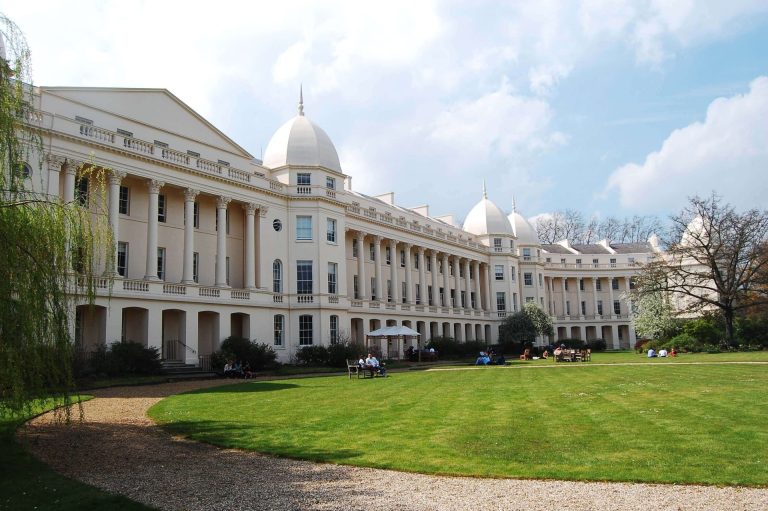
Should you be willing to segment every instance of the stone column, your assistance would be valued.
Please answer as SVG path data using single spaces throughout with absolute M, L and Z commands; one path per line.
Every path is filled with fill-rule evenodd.
M 158 198 L 159 192 L 165 183 L 157 180 L 151 180 L 147 182 L 148 190 L 148 203 L 147 236 L 146 265 L 144 280 L 158 280 L 157 255 L 158 210 Z
M 358 248 L 358 293 L 359 299 L 363 300 L 368 298 L 366 292 L 367 287 L 366 283 L 365 262 L 366 247 L 364 241 L 365 237 L 365 233 L 359 230 L 357 234 Z
M 380 236 L 374 236 L 374 249 L 375 265 L 374 263 L 375 271 L 375 295 L 377 301 L 386 301 L 383 296 L 382 267 L 383 262 L 382 259 L 381 242 L 382 240 Z
M 390 265 L 391 293 L 392 303 L 399 303 L 399 290 L 400 288 L 398 280 L 398 273 L 397 269 L 399 265 L 399 255 L 397 252 L 397 241 L 391 238 L 390 243 L 390 254 L 391 252 Z
M 461 294 L 460 267 L 460 259 L 457 255 L 453 259 L 454 279 L 455 293 L 455 301 L 453 307 L 457 308 L 461 308 L 461 299 L 460 292 Z
M 563 316 L 568 316 L 567 307 L 567 292 L 566 285 L 567 277 L 562 277 L 561 286 L 562 284 L 562 306 Z
M 613 302 L 614 304 L 613 281 L 613 277 L 608 277 L 609 302 L 608 317 L 612 320 L 614 317 L 614 307 Z
M 62 169 L 64 173 L 63 197 L 65 204 L 74 201 L 75 191 L 75 176 L 77 168 L 76 164 L 65 159 L 64 161 Z
M 228 197 L 220 196 L 217 201 L 217 217 L 218 221 L 217 238 L 216 266 L 215 275 L 215 285 L 218 287 L 227 287 L 226 276 L 226 258 L 227 254 L 226 235 L 226 216 L 228 203 L 232 200 Z
M 440 304 L 446 307 L 450 307 L 450 299 L 449 276 L 449 257 L 447 253 L 443 253 L 442 256 L 443 281 L 444 293 L 444 301 Z
M 438 306 L 439 287 L 438 282 L 438 271 L 437 256 L 437 252 L 433 250 L 430 251 L 432 291 L 430 296 L 431 300 L 433 306 Z M 429 303 L 429 298 L 426 302 Z
M 269 206 L 262 204 L 258 206 L 259 215 L 259 219 L 256 223 L 255 246 L 255 262 L 257 270 L 255 278 L 257 288 L 263 288 L 271 286 L 272 280 L 272 262 L 262 261 L 261 241 L 263 229 L 268 231 L 271 227 L 271 223 L 267 220 L 262 220 L 267 218 Z M 265 271 L 267 274 L 267 278 L 264 278 Z M 253 320 L 252 324 L 256 322 Z
M 471 273 L 470 263 L 469 259 L 464 259 L 464 274 L 465 282 L 464 280 L 465 301 L 466 299 L 465 308 L 467 309 L 471 309 L 471 281 L 470 277 Z
M 482 310 L 482 298 L 480 274 L 480 261 L 475 261 L 473 265 L 472 264 L 474 271 L 475 291 L 476 298 L 475 307 L 476 310 Z
M 598 298 L 597 283 L 599 278 L 594 276 L 592 280 L 593 284 L 593 289 L 594 313 L 596 317 L 598 314 Z
M 195 200 L 199 192 L 194 189 L 186 189 L 184 193 L 185 200 L 184 211 L 185 224 L 184 231 L 183 275 L 182 276 L 182 283 L 187 284 L 194 284 L 193 260 L 194 246 L 194 208 Z
M 626 301 L 627 313 L 630 321 L 628 326 L 630 349 L 634 348 L 636 341 L 636 334 L 632 326 L 632 301 L 630 291 L 630 277 L 625 277 L 625 283 Z
M 258 205 L 254 203 L 248 203 L 243 206 L 246 213 L 246 220 L 244 241 L 245 245 L 245 267 L 244 276 L 246 289 L 256 289 L 255 266 L 255 215 Z
M 422 247 L 417 247 L 417 253 L 419 269 L 420 305 L 428 303 L 426 278 L 425 257 L 425 249 Z
M 119 238 L 119 204 L 120 186 L 121 182 L 125 177 L 127 173 L 112 170 L 109 176 L 109 193 L 108 218 L 112 235 L 112 255 L 111 268 L 107 268 L 107 273 L 117 277 L 117 250 Z
M 50 197 L 59 197 L 59 191 L 60 175 L 62 171 L 62 166 L 65 161 L 63 157 L 47 153 L 46 158 L 48 169 L 48 176 L 46 192 Z
M 412 246 L 408 243 L 404 244 L 405 256 L 405 273 L 406 291 L 405 302 L 409 304 L 415 304 L 415 295 L 413 283 L 412 268 L 411 250 Z
M 581 284 L 583 281 L 583 277 L 578 277 L 576 280 L 577 299 L 578 315 L 579 317 L 583 318 L 582 310 L 581 307 L 582 297 Z

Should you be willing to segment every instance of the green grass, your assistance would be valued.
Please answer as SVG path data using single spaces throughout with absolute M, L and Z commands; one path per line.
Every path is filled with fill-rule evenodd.
M 599 366 L 594 363 L 646 362 L 644 357 L 630 353 L 596 354 L 593 364 L 559 364 L 551 369 L 533 369 L 538 365 L 556 365 L 548 361 L 534 361 L 521 368 L 483 367 L 478 369 L 399 372 L 386 379 L 349 380 L 344 376 L 248 383 L 205 390 L 167 398 L 150 409 L 150 415 L 173 432 L 206 442 L 296 458 L 428 473 L 480 476 L 768 486 L 768 432 L 765 390 L 768 386 L 768 367 L 757 365 L 683 365 L 678 362 L 766 360 L 766 354 L 693 355 L 630 366 Z
M 52 403 L 45 403 L 35 407 L 28 415 L 20 417 L 0 416 L 0 511 L 23 511 L 28 510 L 53 511 L 107 510 L 114 511 L 149 511 L 153 509 L 131 501 L 124 497 L 115 495 L 67 478 L 58 474 L 25 451 L 16 441 L 14 435 L 18 426 L 33 416 L 51 408 Z

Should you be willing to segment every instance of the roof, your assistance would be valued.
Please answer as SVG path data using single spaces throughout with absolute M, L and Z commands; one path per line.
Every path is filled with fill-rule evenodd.
M 640 243 L 631 243 L 611 244 L 611 248 L 619 254 L 646 253 L 652 253 L 654 252 L 653 248 L 650 243 L 646 242 L 642 242 Z
M 264 153 L 263 165 L 272 169 L 288 165 L 307 166 L 317 166 L 326 168 L 342 174 L 340 162 L 336 149 L 327 133 L 303 115 L 299 114 L 279 128 L 272 137 Z
M 573 252 L 559 244 L 543 244 L 542 247 L 543 250 L 549 253 L 566 254 L 573 254 Z
M 572 248 L 576 250 L 582 254 L 611 254 L 611 252 L 601 245 L 597 244 L 571 244 Z
M 512 227 L 517 240 L 518 245 L 538 245 L 540 244 L 537 233 L 533 227 L 522 215 L 515 211 L 509 215 L 508 219 Z
M 512 227 L 508 219 L 502 211 L 491 201 L 484 196 L 469 212 L 464 222 L 462 229 L 465 231 L 475 235 L 500 234 L 505 234 L 509 235 L 513 233 Z

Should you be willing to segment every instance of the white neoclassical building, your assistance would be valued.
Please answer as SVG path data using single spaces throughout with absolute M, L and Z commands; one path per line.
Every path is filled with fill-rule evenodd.
M 627 348 L 634 342 L 625 295 L 637 263 L 647 261 L 659 250 L 655 243 L 572 245 L 567 242 L 541 246 L 531 225 L 513 208 L 508 216 L 484 194 L 459 227 L 450 216 L 432 217 L 427 206 L 407 208 L 396 205 L 393 192 L 373 197 L 354 191 L 328 135 L 304 115 L 302 100 L 295 117 L 276 130 L 261 162 L 165 89 L 39 87 L 34 90 L 38 114 L 30 121 L 42 129 L 45 151 L 41 176 L 33 164 L 32 186 L 40 192 L 93 205 L 100 190 L 78 173 L 88 167 L 108 169 L 105 215 L 118 243 L 113 247 L 116 264 L 98 280 L 96 307 L 78 306 L 75 335 L 83 349 L 123 339 L 158 347 L 166 358 L 195 363 L 211 354 L 225 337 L 236 335 L 270 343 L 284 362 L 301 346 L 332 343 L 342 335 L 356 341 L 383 325 L 405 325 L 419 331 L 425 341 L 437 335 L 495 343 L 503 317 L 533 300 L 553 317 L 556 338 L 605 339 L 609 348 Z

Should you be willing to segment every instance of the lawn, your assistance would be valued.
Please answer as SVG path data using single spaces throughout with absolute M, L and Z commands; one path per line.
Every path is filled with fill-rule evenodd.
M 152 509 L 127 499 L 61 476 L 26 452 L 15 440 L 14 434 L 18 426 L 36 414 L 51 408 L 52 402 L 39 405 L 29 414 L 22 417 L 0 416 L 0 474 L 0 510 L 17 511 L 31 510 L 46 511 L 106 510 L 123 511 L 148 511 Z
M 245 383 L 165 398 L 150 410 L 150 416 L 175 433 L 206 442 L 296 458 L 428 473 L 499 477 L 658 482 L 768 486 L 768 430 L 765 391 L 768 386 L 768 367 L 761 365 L 684 365 L 679 362 L 766 361 L 766 354 L 689 355 L 669 360 L 650 360 L 630 353 L 596 354 L 593 364 L 555 364 L 549 361 L 515 362 L 519 367 L 491 367 L 393 373 L 392 378 L 359 380 L 341 376 Z M 600 363 L 643 362 L 638 365 L 595 365 Z M 546 364 L 552 369 L 535 369 Z

